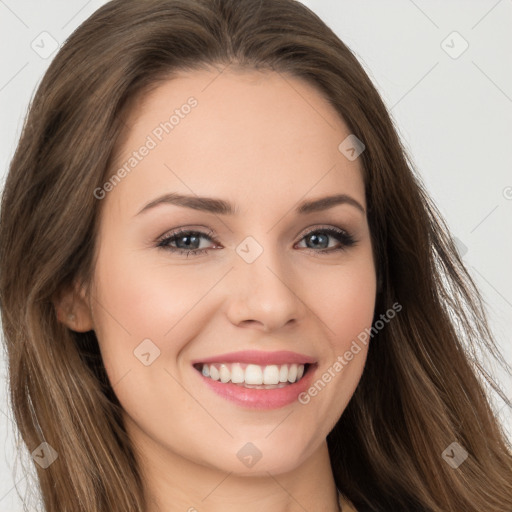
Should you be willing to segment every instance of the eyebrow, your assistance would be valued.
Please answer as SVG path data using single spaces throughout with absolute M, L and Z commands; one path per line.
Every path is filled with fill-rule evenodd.
M 136 215 L 139 215 L 162 204 L 169 204 L 222 215 L 237 215 L 239 211 L 238 207 L 227 201 L 221 199 L 180 194 L 176 193 L 167 193 L 153 200 L 144 206 Z M 346 194 L 338 194 L 311 200 L 304 201 L 296 207 L 295 212 L 300 215 L 304 215 L 315 212 L 326 210 L 340 204 L 348 204 L 358 209 L 364 214 L 366 214 L 364 207 L 354 198 Z

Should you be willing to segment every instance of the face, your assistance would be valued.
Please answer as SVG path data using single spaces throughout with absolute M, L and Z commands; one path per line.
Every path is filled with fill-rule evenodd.
M 375 305 L 376 279 L 360 159 L 350 160 L 337 147 L 351 132 L 316 88 L 296 78 L 271 72 L 237 71 L 202 71 L 189 72 L 162 84 L 139 100 L 131 112 L 128 132 L 122 142 L 110 175 L 117 175 L 95 195 L 100 198 L 101 219 L 93 284 L 88 300 L 90 328 L 95 330 L 108 376 L 123 407 L 127 429 L 137 445 L 163 460 L 168 457 L 240 474 L 263 475 L 288 471 L 299 466 L 317 451 L 345 409 L 360 379 L 368 350 L 363 344 L 350 361 L 343 357 L 363 330 L 371 326 Z M 316 201 L 336 195 L 339 201 Z M 251 467 L 250 457 L 261 458 Z

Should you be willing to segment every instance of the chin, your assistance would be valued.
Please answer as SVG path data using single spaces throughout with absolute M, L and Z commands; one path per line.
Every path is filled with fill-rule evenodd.
M 268 477 L 269 472 L 271 475 L 291 472 L 302 465 L 307 456 L 304 452 L 299 452 L 293 447 L 287 446 L 283 450 L 283 445 L 272 447 L 267 439 L 266 447 L 257 448 L 259 441 L 243 443 L 236 443 L 236 448 L 232 449 L 228 449 L 221 454 L 215 454 L 214 457 L 206 462 L 208 466 L 224 472 L 239 476 L 264 477 Z

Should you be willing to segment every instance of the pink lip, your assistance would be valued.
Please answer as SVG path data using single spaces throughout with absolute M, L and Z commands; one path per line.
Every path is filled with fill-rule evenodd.
M 228 353 L 208 358 L 192 361 L 192 365 L 200 363 L 210 364 L 213 363 L 233 363 L 237 362 L 250 364 L 265 365 L 279 365 L 289 363 L 305 364 L 308 363 L 315 363 L 315 360 L 309 356 L 289 351 L 280 351 L 268 352 L 262 351 L 251 350 L 247 351 L 243 351 Z
M 317 368 L 317 364 L 312 364 L 308 368 L 304 376 L 297 382 L 286 386 L 282 388 L 266 389 L 246 388 L 236 384 L 230 383 L 223 383 L 204 376 L 195 368 L 194 373 L 214 392 L 227 400 L 232 402 L 241 407 L 252 409 L 264 409 L 268 410 L 281 408 L 298 400 L 299 395 L 307 390 L 310 386 Z

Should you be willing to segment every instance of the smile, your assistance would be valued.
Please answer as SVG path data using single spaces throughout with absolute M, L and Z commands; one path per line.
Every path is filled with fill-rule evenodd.
M 303 392 L 309 387 L 317 372 L 318 362 L 314 356 L 286 350 L 276 351 L 247 350 L 202 357 L 191 361 L 193 372 L 198 380 L 206 390 L 236 406 L 248 409 L 271 410 L 298 403 L 298 395 Z
M 205 377 L 223 383 L 232 383 L 246 388 L 267 389 L 281 388 L 300 381 L 308 368 L 309 364 L 297 364 L 297 363 L 262 365 L 242 363 L 238 362 L 228 363 L 198 363 L 193 366 Z

